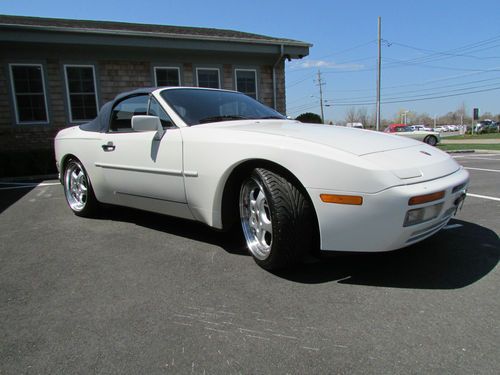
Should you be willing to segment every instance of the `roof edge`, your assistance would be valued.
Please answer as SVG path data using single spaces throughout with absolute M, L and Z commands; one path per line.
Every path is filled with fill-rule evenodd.
M 30 25 L 16 23 L 6 23 L 0 21 L 0 26 L 5 28 L 10 27 L 19 29 L 30 30 L 76 33 L 88 33 L 106 35 L 133 36 L 157 38 L 196 40 L 202 40 L 228 42 L 273 45 L 283 45 L 309 48 L 314 46 L 310 43 L 287 39 L 283 39 L 271 37 L 266 37 L 270 39 L 243 37 L 233 37 L 187 34 L 182 34 L 162 32 L 111 29 L 99 28 L 66 27 L 60 26 Z M 69 19 L 59 19 L 62 20 L 71 20 Z M 38 17 L 42 19 L 48 19 L 46 18 Z M 158 27 L 163 25 L 154 25 Z M 14 17 L 22 17 L 20 16 L 11 16 Z M 99 21 L 91 21 L 94 22 L 101 22 Z M 149 25 L 147 24 L 139 24 L 142 25 Z

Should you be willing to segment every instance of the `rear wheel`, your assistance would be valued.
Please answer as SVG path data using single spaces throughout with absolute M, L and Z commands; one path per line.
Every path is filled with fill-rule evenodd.
M 239 199 L 240 219 L 248 250 L 260 266 L 269 270 L 273 270 L 287 267 L 302 260 L 305 255 L 309 253 L 313 246 L 315 233 L 314 216 L 311 205 L 304 192 L 289 179 L 279 173 L 259 168 L 252 171 L 249 177 L 244 180 L 241 186 Z
M 92 216 L 96 211 L 98 202 L 95 197 L 90 181 L 86 172 L 80 161 L 76 159 L 72 159 L 68 161 L 64 170 L 64 180 L 63 178 L 65 196 L 67 203 L 75 214 L 79 216 L 88 217 Z
M 432 146 L 435 146 L 438 142 L 436 137 L 431 135 L 429 136 L 427 136 L 424 140 L 424 142 Z

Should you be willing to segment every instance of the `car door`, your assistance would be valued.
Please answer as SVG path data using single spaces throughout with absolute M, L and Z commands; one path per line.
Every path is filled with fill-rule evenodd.
M 175 126 L 160 105 L 153 96 L 141 94 L 127 97 L 115 104 L 111 111 L 109 131 L 103 134 L 96 165 L 102 169 L 103 180 L 108 190 L 107 200 L 111 203 L 139 208 L 178 216 L 189 217 L 184 186 L 182 152 L 182 137 L 180 129 Z M 132 130 L 131 121 L 132 116 L 147 114 L 159 116 L 166 131 L 161 140 L 155 140 L 155 131 L 137 132 Z

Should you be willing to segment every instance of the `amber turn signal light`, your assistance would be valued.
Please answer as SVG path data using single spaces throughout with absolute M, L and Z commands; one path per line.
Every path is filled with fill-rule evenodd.
M 408 202 L 409 205 L 417 205 L 434 201 L 438 200 L 444 197 L 445 193 L 445 191 L 440 191 L 434 193 L 417 196 L 410 198 Z
M 320 198 L 323 202 L 328 203 L 346 204 L 351 205 L 362 205 L 364 199 L 360 196 L 341 195 L 325 194 L 320 194 Z

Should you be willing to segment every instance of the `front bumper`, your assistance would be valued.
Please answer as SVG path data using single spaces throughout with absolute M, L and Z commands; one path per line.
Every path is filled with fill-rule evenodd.
M 321 246 L 322 250 L 361 252 L 378 252 L 394 250 L 416 243 L 434 234 L 447 224 L 456 211 L 467 188 L 469 180 L 469 174 L 465 169 L 460 169 L 454 173 L 435 180 L 414 184 L 394 187 L 374 194 L 368 194 L 352 193 L 363 197 L 363 204 L 359 206 L 325 203 L 320 200 L 320 194 L 349 194 L 349 192 L 330 191 L 322 189 L 307 189 L 315 207 L 319 222 Z M 407 212 L 412 209 L 431 206 L 437 203 L 443 203 L 437 218 L 419 224 L 403 227 Z M 414 206 L 408 206 L 408 200 L 412 197 L 445 190 L 445 194 L 443 198 L 436 201 Z

